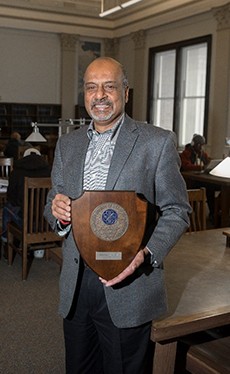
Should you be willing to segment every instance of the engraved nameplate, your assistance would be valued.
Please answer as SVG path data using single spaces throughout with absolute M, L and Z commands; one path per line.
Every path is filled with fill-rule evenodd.
M 122 252 L 100 252 L 96 251 L 96 260 L 122 260 Z

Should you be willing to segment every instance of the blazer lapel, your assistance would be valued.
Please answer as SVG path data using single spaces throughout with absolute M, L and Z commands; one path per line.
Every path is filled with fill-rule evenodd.
M 129 117 L 125 117 L 125 120 L 119 133 L 115 148 L 110 167 L 107 180 L 106 187 L 107 190 L 111 190 L 113 189 L 126 162 L 129 156 L 138 137 L 138 130 L 136 125 L 134 121 Z
M 68 148 L 73 150 L 73 154 L 69 157 L 72 161 L 71 170 L 73 171 L 70 175 L 69 184 L 68 182 L 69 188 L 69 196 L 74 199 L 78 198 L 82 195 L 83 187 L 84 164 L 89 141 L 86 132 L 82 131 L 76 130 L 76 132 L 72 138 L 72 142 L 73 146 Z

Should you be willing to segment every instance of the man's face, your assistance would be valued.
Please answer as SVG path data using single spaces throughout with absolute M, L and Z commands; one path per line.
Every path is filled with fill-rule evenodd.
M 128 88 L 123 86 L 123 75 L 119 64 L 109 60 L 94 60 L 87 69 L 84 78 L 85 106 L 88 113 L 94 121 L 95 128 L 100 132 L 102 132 L 112 127 L 121 114 L 124 112 L 125 104 L 128 100 Z

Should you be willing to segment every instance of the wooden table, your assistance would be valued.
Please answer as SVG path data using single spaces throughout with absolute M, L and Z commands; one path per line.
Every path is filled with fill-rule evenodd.
M 230 222 L 230 178 L 225 178 L 214 176 L 210 174 L 202 173 L 192 171 L 188 171 L 186 172 L 182 172 L 182 174 L 186 182 L 188 188 L 190 188 L 191 182 L 195 181 L 196 182 L 200 182 L 204 184 L 217 185 L 220 189 L 221 193 L 220 197 L 221 213 L 221 227 L 224 227 L 229 226 Z
M 174 374 L 175 358 L 178 338 L 185 335 L 212 328 L 225 325 L 230 323 L 230 248 L 226 247 L 227 241 L 223 231 L 230 232 L 230 228 L 216 229 L 184 234 L 177 244 L 167 257 L 165 263 L 166 283 L 168 292 L 169 310 L 167 316 L 152 323 L 151 340 L 156 342 L 153 365 L 153 374 Z

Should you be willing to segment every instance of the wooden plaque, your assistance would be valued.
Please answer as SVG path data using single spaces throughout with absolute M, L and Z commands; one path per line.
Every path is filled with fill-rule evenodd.
M 81 255 L 86 264 L 101 277 L 107 280 L 112 279 L 124 270 L 131 262 L 140 248 L 144 234 L 146 222 L 147 208 L 147 202 L 139 197 L 134 191 L 85 191 L 81 197 L 72 201 L 72 227 L 75 240 Z

